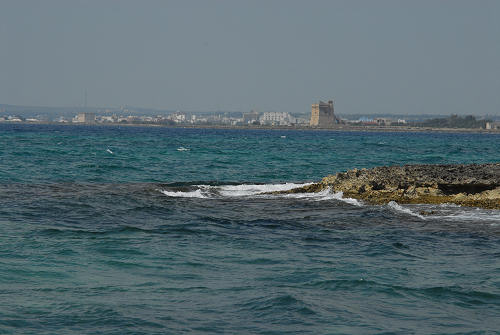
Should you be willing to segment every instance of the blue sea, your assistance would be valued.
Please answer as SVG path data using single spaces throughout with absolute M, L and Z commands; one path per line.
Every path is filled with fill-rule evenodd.
M 500 334 L 500 211 L 461 207 L 454 205 L 370 205 L 328 190 L 315 194 L 269 195 L 264 192 L 287 189 L 317 181 L 329 174 L 352 169 L 386 165 L 500 162 L 500 134 L 365 132 L 278 130 L 187 129 L 183 128 L 0 124 L 0 334 Z M 422 216 L 424 210 L 434 214 Z

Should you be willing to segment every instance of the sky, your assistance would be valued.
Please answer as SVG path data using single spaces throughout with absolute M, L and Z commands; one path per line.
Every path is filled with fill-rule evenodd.
M 83 106 L 86 89 L 89 107 L 126 106 L 192 111 L 277 111 L 308 114 L 313 102 L 335 99 L 338 114 L 447 114 L 500 115 L 500 1 L 402 0 L 387 1 L 251 0 L 186 0 L 176 1 L 46 0 L 42 1 L 0 0 L 0 103 L 35 106 Z

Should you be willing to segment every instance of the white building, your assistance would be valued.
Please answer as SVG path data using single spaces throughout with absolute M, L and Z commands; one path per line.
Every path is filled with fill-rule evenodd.
M 177 111 L 177 112 L 171 114 L 167 116 L 167 119 L 174 121 L 176 123 L 182 123 L 186 121 L 186 115 L 183 113 Z
M 485 129 L 490 130 L 496 130 L 500 129 L 500 122 L 486 122 Z
M 110 123 L 114 122 L 114 120 L 113 116 L 100 116 L 96 118 L 96 121 L 103 123 Z
M 296 122 L 296 119 L 286 112 L 265 112 L 260 116 L 260 120 L 261 124 L 274 125 L 289 125 Z
M 79 113 L 74 120 L 74 122 L 83 123 L 95 123 L 96 118 L 95 113 L 83 112 L 85 113 Z

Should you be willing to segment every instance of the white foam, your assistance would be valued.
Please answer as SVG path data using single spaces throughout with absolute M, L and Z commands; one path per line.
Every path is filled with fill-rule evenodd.
M 335 199 L 348 203 L 352 205 L 358 206 L 362 206 L 363 204 L 359 200 L 352 198 L 344 198 L 343 193 L 342 191 L 338 191 L 340 192 L 331 193 L 331 199 Z
M 158 190 L 169 197 L 182 197 L 205 198 L 228 197 L 237 197 L 260 196 L 270 196 L 266 194 L 264 194 L 269 192 L 284 191 L 309 185 L 313 183 L 298 184 L 292 183 L 288 183 L 284 184 L 252 184 L 230 185 L 219 186 L 201 185 L 195 185 L 198 189 L 191 191 L 184 192 L 182 191 L 178 191 Z
M 495 213 L 488 211 L 482 211 L 477 213 L 469 212 L 461 212 L 453 214 L 447 215 L 433 215 L 434 218 L 439 218 L 451 220 L 468 221 L 491 221 L 500 222 L 500 213 Z
M 196 189 L 198 190 L 185 192 L 179 191 L 173 192 L 164 190 L 160 190 L 162 193 L 170 197 L 174 197 L 191 198 L 207 198 L 209 197 L 203 194 L 201 189 Z
M 332 188 L 328 188 L 318 192 L 300 193 L 294 193 L 290 194 L 278 195 L 283 197 L 301 199 L 309 199 L 317 201 L 337 200 L 357 206 L 362 206 L 362 203 L 356 199 L 350 198 L 344 198 L 342 190 L 338 192 L 334 192 L 330 189 Z
M 461 205 L 452 203 L 443 203 L 438 205 L 439 207 L 448 208 L 457 208 L 461 207 Z
M 425 217 L 419 214 L 415 213 L 409 209 L 404 207 L 403 207 L 396 202 L 395 201 L 391 201 L 386 205 L 390 208 L 398 212 L 399 212 L 414 216 L 419 218 L 425 220 Z
M 425 211 L 430 213 L 426 217 L 435 219 L 439 219 L 447 221 L 455 221 L 460 222 L 464 221 L 479 222 L 491 221 L 500 223 L 500 210 L 493 210 L 470 207 L 466 207 L 451 203 L 444 203 L 446 204 L 432 205 L 420 205 Z
M 183 147 L 182 146 L 178 148 L 177 147 L 177 151 L 188 151 L 191 149 Z
M 327 200 L 332 199 L 333 194 L 332 193 L 331 194 L 329 189 L 325 189 L 319 192 L 296 193 L 284 194 L 278 194 L 273 196 L 278 197 L 293 198 L 298 199 L 311 199 L 320 200 L 322 199 Z
M 342 192 L 334 192 L 329 188 L 323 190 L 319 192 L 312 192 L 281 194 L 267 194 L 273 192 L 287 191 L 293 189 L 311 185 L 312 183 L 297 184 L 295 183 L 287 183 L 283 184 L 251 184 L 229 185 L 218 186 L 202 185 L 196 185 L 197 189 L 193 191 L 176 191 L 158 190 L 167 196 L 174 197 L 199 198 L 240 197 L 275 198 L 283 198 L 306 199 L 317 201 L 338 200 L 352 205 L 359 206 L 363 205 L 360 201 L 350 198 L 344 198 Z
M 290 190 L 296 188 L 307 186 L 313 183 L 298 184 L 292 183 L 287 183 L 285 184 L 249 184 L 233 185 L 229 185 L 217 187 L 218 191 L 222 196 L 235 197 L 256 195 L 260 195 L 264 193 Z

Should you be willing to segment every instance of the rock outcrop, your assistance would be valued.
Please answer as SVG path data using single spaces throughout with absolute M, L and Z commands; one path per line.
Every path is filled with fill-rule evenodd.
M 355 169 L 325 177 L 320 182 L 285 192 L 288 193 L 317 192 L 329 188 L 336 192 L 342 191 L 344 196 L 359 199 L 374 204 L 382 204 L 394 201 L 404 204 L 429 204 L 452 203 L 464 206 L 479 207 L 491 209 L 500 209 L 500 163 L 490 163 L 492 164 L 448 165 L 413 165 L 382 167 L 377 167 L 369 169 Z

